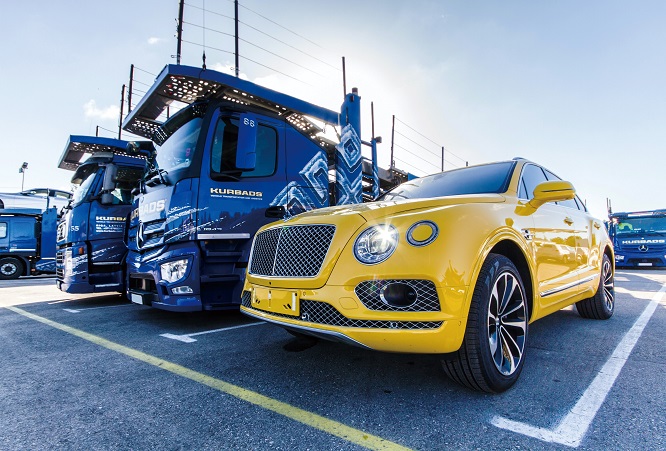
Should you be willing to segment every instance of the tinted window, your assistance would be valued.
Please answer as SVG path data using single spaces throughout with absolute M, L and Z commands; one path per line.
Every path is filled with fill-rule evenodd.
M 83 201 L 91 189 L 92 186 L 98 172 L 91 172 L 83 181 L 73 194 L 72 201 L 72 205 L 76 205 Z
M 379 198 L 382 200 L 422 198 L 427 198 L 456 195 L 490 193 L 500 193 L 506 191 L 515 162 L 503 162 L 470 167 L 444 172 L 405 182 Z
M 256 166 L 254 170 L 242 172 L 235 167 L 238 136 L 238 119 L 226 117 L 219 120 L 214 135 L 211 156 L 211 176 L 215 179 L 223 174 L 231 174 L 241 177 L 255 177 L 270 176 L 275 172 L 277 151 L 277 133 L 275 129 L 260 124 L 257 130 L 256 153 Z
M 7 236 L 7 223 L 5 222 L 0 222 L 0 238 L 6 238 Z
M 523 168 L 519 186 L 519 198 L 530 200 L 533 198 L 533 193 L 536 186 L 540 183 L 547 181 L 545 174 L 540 167 L 530 164 L 526 164 Z
M 202 122 L 202 118 L 196 117 L 180 127 L 157 149 L 157 154 L 156 159 L 158 167 L 168 172 L 189 167 L 194 156 Z

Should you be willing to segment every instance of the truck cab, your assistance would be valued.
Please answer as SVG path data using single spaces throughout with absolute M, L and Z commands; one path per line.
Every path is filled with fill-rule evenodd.
M 0 279 L 16 279 L 22 276 L 55 273 L 55 257 L 56 225 L 58 216 L 57 209 L 53 207 L 45 210 L 24 208 L 0 209 Z
M 147 155 L 141 155 L 129 148 L 126 141 L 100 137 L 70 136 L 60 161 L 58 168 L 74 171 L 71 182 L 78 186 L 58 225 L 57 233 L 56 284 L 59 289 L 69 293 L 124 292 L 125 288 L 126 225 L 132 206 L 132 192 L 146 171 Z
M 341 114 L 225 74 L 193 67 L 169 65 L 163 70 L 151 88 L 122 124 L 125 130 L 151 139 L 157 145 L 155 167 L 145 175 L 134 201 L 128 236 L 127 278 L 128 298 L 136 303 L 173 311 L 190 311 L 238 308 L 253 236 L 259 227 L 282 217 L 325 206 L 363 201 L 364 193 L 372 190 L 373 171 L 363 171 L 364 161 L 361 155 L 359 95 L 348 93 Z M 383 178 L 375 186 L 398 184 L 400 174 L 382 171 Z M 183 108 L 164 120 L 160 117 L 178 102 Z

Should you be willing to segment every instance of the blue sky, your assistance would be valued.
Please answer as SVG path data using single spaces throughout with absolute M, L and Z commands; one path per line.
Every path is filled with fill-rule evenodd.
M 341 56 L 346 56 L 347 87 L 357 86 L 363 100 L 363 139 L 370 139 L 370 101 L 374 102 L 376 134 L 385 138 L 379 150 L 381 165 L 389 165 L 392 114 L 397 116 L 395 156 L 397 166 L 421 175 L 439 170 L 441 146 L 445 147 L 446 168 L 519 157 L 536 160 L 573 184 L 594 215 L 605 216 L 606 197 L 611 199 L 615 211 L 666 208 L 666 178 L 662 176 L 666 138 L 666 26 L 666 2 L 658 1 L 409 1 L 296 1 L 240 0 L 241 70 L 243 77 L 335 110 L 342 101 Z M 21 186 L 20 164 L 29 161 L 24 187 L 68 187 L 71 174 L 56 167 L 69 134 L 95 134 L 96 125 L 101 127 L 100 136 L 116 137 L 122 84 L 127 84 L 130 64 L 138 66 L 136 87 L 144 89 L 165 64 L 174 62 L 177 0 L 93 1 L 13 2 L 3 5 L 0 80 L 3 91 L 0 191 L 18 191 Z M 188 0 L 185 12 L 184 46 L 182 64 L 201 66 L 202 43 L 206 44 L 207 67 L 228 70 L 233 64 L 231 22 L 221 15 L 233 15 L 233 2 L 226 0 Z M 213 11 L 204 17 L 201 8 Z

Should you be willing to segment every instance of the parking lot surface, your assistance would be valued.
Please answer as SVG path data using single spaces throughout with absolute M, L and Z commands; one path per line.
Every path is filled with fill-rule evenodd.
M 608 321 L 584 320 L 571 307 L 531 324 L 525 368 L 517 384 L 504 394 L 492 395 L 469 391 L 448 380 L 441 370 L 438 356 L 379 353 L 332 342 L 298 339 L 276 326 L 259 323 L 236 312 L 171 313 L 133 304 L 120 295 L 69 295 L 56 290 L 54 278 L 28 278 L 0 282 L 0 413 L 0 449 L 267 449 L 300 450 L 339 449 L 666 449 L 666 340 L 666 271 L 617 271 L 615 315 Z

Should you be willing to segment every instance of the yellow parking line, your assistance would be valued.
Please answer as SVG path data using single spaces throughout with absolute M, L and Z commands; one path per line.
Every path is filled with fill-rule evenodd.
M 111 350 L 125 355 L 194 381 L 299 422 L 366 448 L 380 450 L 403 450 L 410 449 L 400 445 L 343 424 L 291 405 L 198 372 L 174 363 L 119 344 L 69 326 L 64 325 L 15 307 L 8 306 L 7 309 L 31 319 L 42 323 Z

